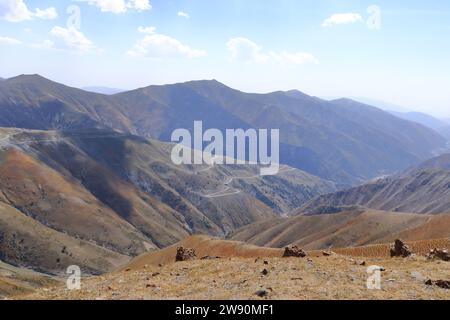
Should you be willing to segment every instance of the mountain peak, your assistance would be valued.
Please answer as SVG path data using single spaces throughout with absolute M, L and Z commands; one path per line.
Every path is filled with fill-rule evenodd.
M 308 95 L 299 90 L 295 89 L 291 90 L 290 90 L 283 92 L 289 96 L 295 98 L 300 98 L 309 97 Z
M 337 103 L 345 103 L 360 104 L 364 104 L 364 103 L 354 100 L 350 98 L 342 97 L 343 98 L 339 98 L 331 100 L 330 102 Z
M 11 78 L 6 79 L 6 81 L 11 82 L 17 83 L 18 82 L 44 82 L 42 81 L 49 82 L 54 82 L 38 74 L 22 74 Z
M 201 86 L 216 87 L 229 87 L 215 79 L 210 79 L 212 80 L 195 80 L 182 83 L 182 84 L 189 85 Z

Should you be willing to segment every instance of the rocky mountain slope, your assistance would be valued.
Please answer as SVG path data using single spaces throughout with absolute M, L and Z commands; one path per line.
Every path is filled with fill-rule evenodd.
M 75 130 L 96 128 L 109 129 L 167 141 L 175 128 L 192 128 L 194 120 L 202 120 L 205 128 L 217 128 L 223 130 L 229 128 L 254 128 L 281 129 L 281 145 L 280 158 L 283 163 L 329 180 L 344 184 L 357 183 L 383 174 L 401 170 L 428 158 L 434 153 L 445 147 L 445 139 L 433 131 L 419 124 L 400 119 L 376 108 L 344 99 L 330 102 L 309 96 L 297 91 L 277 92 L 266 94 L 249 94 L 232 89 L 216 81 L 199 81 L 163 86 L 152 86 L 110 96 L 88 92 L 59 84 L 36 75 L 23 75 L 0 82 L 0 126 L 39 129 Z
M 426 213 L 450 213 L 450 157 L 447 153 L 409 169 L 402 173 L 384 178 L 375 180 L 359 186 L 331 194 L 320 196 L 310 201 L 297 210 L 295 214 L 310 214 L 319 213 L 325 210 L 330 210 L 334 207 L 358 205 L 381 210 L 401 212 Z
M 296 207 L 317 195 L 335 190 L 334 184 L 293 168 L 282 167 L 278 176 L 261 177 L 257 166 L 174 166 L 170 160 L 171 145 L 128 135 L 123 135 L 108 131 L 61 132 L 12 129 L 0 129 L 0 224 L 3 235 L 0 239 L 0 258 L 6 262 L 54 273 L 64 272 L 63 265 L 78 264 L 88 272 L 95 273 L 112 270 L 131 256 L 170 245 L 192 233 L 201 233 L 219 236 L 224 236 L 235 229 L 256 221 L 275 217 Z

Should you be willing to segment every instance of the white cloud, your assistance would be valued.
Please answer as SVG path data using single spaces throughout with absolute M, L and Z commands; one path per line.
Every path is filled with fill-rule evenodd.
M 205 51 L 193 49 L 182 43 L 178 40 L 166 35 L 156 33 L 156 27 L 139 27 L 138 31 L 145 34 L 145 36 L 135 44 L 133 48 L 127 52 L 128 55 L 133 56 L 156 58 L 161 58 L 165 57 L 178 58 L 182 57 L 187 58 L 195 58 L 207 55 Z
M 363 19 L 361 15 L 357 13 L 337 13 L 333 14 L 322 23 L 322 27 L 330 27 L 335 25 L 346 24 L 350 24 L 363 21 Z
M 153 26 L 147 27 L 140 26 L 138 29 L 138 32 L 143 33 L 150 34 L 154 34 L 156 30 L 157 29 Z
M 124 13 L 129 10 L 143 11 L 150 10 L 152 7 L 149 0 L 76 0 L 82 2 L 88 2 L 88 4 L 93 5 L 99 8 L 103 12 L 109 12 L 117 14 Z
M 1 0 L 0 7 L 0 18 L 10 22 L 19 22 L 32 19 L 34 17 L 42 19 L 54 19 L 58 16 L 56 10 L 53 6 L 42 10 L 38 8 L 34 12 L 29 10 L 27 6 L 23 0 Z
M 312 63 L 317 64 L 319 63 L 318 59 L 313 56 L 312 54 L 304 52 L 286 52 L 288 51 L 276 52 L 272 51 L 267 54 L 263 51 L 261 47 L 254 42 L 246 38 L 238 37 L 229 40 L 226 44 L 232 60 L 257 63 L 276 62 L 282 64 L 296 65 Z
M 37 7 L 35 14 L 34 12 L 34 16 L 39 17 L 37 18 L 52 20 L 52 19 L 56 19 L 58 15 L 55 8 L 52 7 L 42 10 L 38 8 Z
M 188 13 L 181 11 L 180 11 L 176 14 L 180 17 L 181 17 L 189 19 L 190 17 Z
M 241 61 L 250 62 L 262 63 L 267 61 L 269 57 L 262 53 L 262 48 L 255 43 L 248 39 L 243 37 L 236 37 L 238 38 L 233 38 L 229 40 L 226 44 L 229 51 L 233 60 L 237 60 Z
M 150 10 L 152 7 L 149 0 L 130 0 L 127 4 L 128 8 L 134 9 L 140 11 Z
M 55 26 L 50 32 L 53 40 L 47 40 L 43 45 L 47 47 L 52 47 L 58 49 L 68 49 L 72 51 L 83 52 L 87 52 L 92 50 L 97 49 L 91 41 L 80 31 L 75 28 L 64 28 L 59 26 Z
M 0 44 L 13 45 L 17 45 L 22 43 L 21 41 L 13 38 L 0 36 Z

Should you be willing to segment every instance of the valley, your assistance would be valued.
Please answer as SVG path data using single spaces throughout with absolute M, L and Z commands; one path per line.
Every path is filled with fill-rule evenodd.
M 35 75 L 23 75 L 0 82 L 0 268 L 0 296 L 42 299 L 203 298 L 232 298 L 257 299 L 255 291 L 266 290 L 270 299 L 383 298 L 443 298 L 441 289 L 425 287 L 422 281 L 410 281 L 410 272 L 419 272 L 431 277 L 448 277 L 447 265 L 426 261 L 423 256 L 436 246 L 448 248 L 450 235 L 450 157 L 446 152 L 448 141 L 433 129 L 349 99 L 326 101 L 295 91 L 255 94 L 238 91 L 215 81 L 198 81 L 162 86 L 153 86 L 107 95 L 72 88 Z M 170 142 L 171 132 L 179 128 L 191 130 L 196 120 L 202 120 L 205 128 L 215 128 L 223 132 L 228 128 L 280 129 L 280 165 L 277 175 L 261 175 L 261 164 L 175 164 L 171 158 L 174 144 Z M 390 289 L 374 295 L 361 289 L 365 268 L 355 268 L 353 260 L 359 258 L 392 267 L 398 286 L 385 283 Z M 389 245 L 396 239 L 407 241 L 420 257 L 400 262 L 388 259 Z M 70 265 L 80 266 L 87 287 L 78 293 L 63 290 L 66 269 Z M 282 247 L 296 245 L 304 249 L 318 265 L 281 258 Z M 202 259 L 174 265 L 177 246 L 192 248 Z M 261 277 L 257 258 L 270 259 L 270 277 Z M 150 273 L 162 273 L 155 281 L 142 287 L 142 278 Z M 191 150 L 193 158 L 211 156 L 198 150 Z M 321 250 L 332 250 L 336 255 L 324 257 Z M 299 295 L 299 288 L 309 288 Z M 320 272 L 328 274 L 322 280 Z M 318 287 L 324 281 L 330 285 Z

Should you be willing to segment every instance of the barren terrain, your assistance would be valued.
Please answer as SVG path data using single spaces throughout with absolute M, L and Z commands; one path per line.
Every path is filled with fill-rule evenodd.
M 193 299 L 197 300 L 218 299 L 450 299 L 449 291 L 434 285 L 425 285 L 426 280 L 450 280 L 450 263 L 438 260 L 428 260 L 419 254 L 408 258 L 388 258 L 389 245 L 365 248 L 335 250 L 331 256 L 325 256 L 319 251 L 309 252 L 307 258 L 282 258 L 282 250 L 259 248 L 236 242 L 230 242 L 202 237 L 190 237 L 179 244 L 197 248 L 198 260 L 175 262 L 174 247 L 141 256 L 119 271 L 101 276 L 86 278 L 82 280 L 81 290 L 69 291 L 63 286 L 39 289 L 35 293 L 14 297 L 20 299 Z M 369 290 L 366 285 L 368 276 L 367 267 L 375 265 L 385 269 L 381 274 L 381 289 Z M 418 242 L 409 244 L 411 248 L 423 251 L 433 245 L 449 245 L 450 240 L 446 239 L 428 243 Z M 363 256 L 355 258 L 355 254 Z

